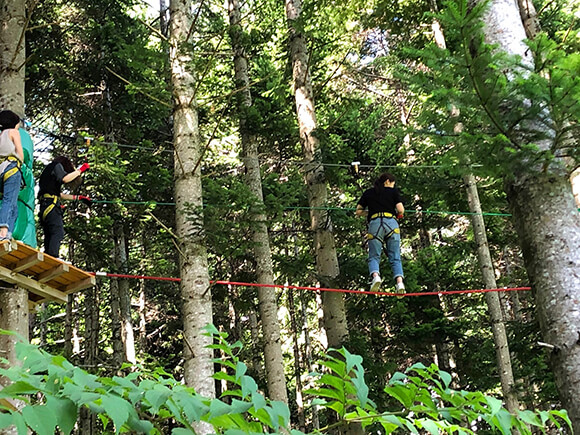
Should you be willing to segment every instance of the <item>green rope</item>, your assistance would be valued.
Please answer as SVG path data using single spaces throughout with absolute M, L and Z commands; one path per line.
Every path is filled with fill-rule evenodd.
M 418 213 L 431 214 L 454 215 L 471 215 L 494 216 L 509 217 L 513 215 L 506 213 L 485 212 L 481 213 L 468 212 L 450 211 L 425 210 L 423 211 L 410 210 L 406 210 L 405 213 Z M 119 204 L 161 206 L 175 206 L 176 204 L 172 202 L 139 201 L 117 201 L 97 200 L 93 200 L 92 203 L 115 204 Z M 353 211 L 357 208 L 339 207 L 324 207 L 290 206 L 288 207 L 284 207 L 284 210 L 319 210 L 342 211 Z

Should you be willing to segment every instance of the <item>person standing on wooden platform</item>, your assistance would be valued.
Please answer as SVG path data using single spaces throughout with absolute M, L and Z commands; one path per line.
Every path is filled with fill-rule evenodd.
M 44 252 L 49 255 L 58 258 L 61 243 L 65 235 L 64 230 L 63 214 L 61 206 L 61 200 L 79 200 L 90 206 L 91 199 L 87 196 L 66 194 L 61 192 L 62 186 L 82 176 L 83 172 L 89 169 L 90 165 L 85 163 L 75 170 L 73 164 L 67 157 L 59 156 L 46 166 L 41 175 L 39 181 L 39 190 L 38 197 L 40 204 L 39 218 L 44 232 Z
M 0 114 L 0 182 L 2 186 L 2 204 L 0 207 L 0 241 L 11 239 L 18 212 L 18 195 L 21 187 L 22 179 L 20 168 L 24 159 L 20 135 L 18 129 L 20 122 L 20 117 L 10 110 L 2 110 Z

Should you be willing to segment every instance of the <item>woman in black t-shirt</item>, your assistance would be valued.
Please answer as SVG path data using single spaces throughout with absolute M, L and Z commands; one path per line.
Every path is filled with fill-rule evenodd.
M 56 158 L 45 167 L 39 179 L 39 191 L 38 195 L 40 206 L 39 218 L 44 232 L 44 252 L 49 255 L 58 258 L 59 254 L 60 245 L 64 237 L 64 228 L 61 204 L 59 200 L 80 200 L 90 206 L 90 198 L 86 196 L 61 193 L 62 185 L 71 182 L 79 177 L 90 167 L 88 163 L 84 163 L 82 166 L 75 170 L 71 161 L 63 155 Z
M 404 207 L 399 192 L 395 187 L 395 177 L 388 173 L 383 173 L 376 180 L 373 188 L 366 190 L 358 202 L 356 212 L 357 216 L 367 216 L 368 226 L 368 263 L 371 280 L 371 291 L 378 291 L 382 281 L 380 275 L 380 262 L 382 250 L 386 251 L 396 283 L 396 293 L 404 293 L 405 289 L 403 281 L 404 276 L 400 256 L 400 233 L 397 219 L 401 219 L 404 214 Z

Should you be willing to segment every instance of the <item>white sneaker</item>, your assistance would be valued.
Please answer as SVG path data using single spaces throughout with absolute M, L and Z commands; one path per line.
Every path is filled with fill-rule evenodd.
M 405 292 L 405 286 L 403 282 L 398 282 L 400 283 L 396 283 L 395 290 L 396 293 L 399 294 L 404 294 Z
M 379 275 L 375 275 L 372 279 L 371 284 L 370 291 L 376 292 L 377 291 L 378 291 L 382 282 L 382 281 Z

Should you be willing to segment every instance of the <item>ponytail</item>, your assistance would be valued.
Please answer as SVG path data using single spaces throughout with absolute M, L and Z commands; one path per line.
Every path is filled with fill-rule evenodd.
M 15 128 L 19 124 L 20 120 L 19 116 L 15 113 L 9 110 L 2 110 L 0 113 L 0 130 L 3 131 L 7 129 L 11 129 Z
M 380 192 L 384 186 L 384 183 L 388 180 L 389 182 L 393 182 L 397 180 L 396 179 L 392 174 L 388 173 L 383 173 L 375 180 L 374 185 L 374 187 L 377 192 Z

